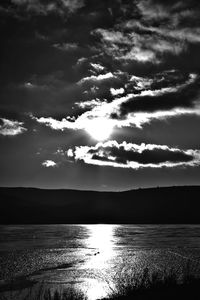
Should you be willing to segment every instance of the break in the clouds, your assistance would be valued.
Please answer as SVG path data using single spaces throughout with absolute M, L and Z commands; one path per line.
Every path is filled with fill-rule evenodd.
M 23 125 L 25 123 L 14 120 L 10 120 L 5 118 L 0 118 L 0 135 L 7 136 L 13 136 L 21 134 L 27 130 Z
M 170 72 L 155 75 L 154 78 L 130 77 L 126 90 L 126 95 L 120 96 L 125 92 L 124 88 L 115 89 L 111 88 L 109 93 L 113 96 L 112 101 L 94 99 L 84 102 L 76 102 L 77 106 L 87 109 L 79 117 L 69 116 L 61 120 L 57 120 L 51 117 L 46 118 L 44 117 L 32 117 L 39 123 L 48 126 L 55 130 L 62 130 L 70 129 L 75 130 L 84 129 L 89 133 L 94 130 L 93 136 L 95 136 L 95 132 L 107 130 L 110 134 L 114 128 L 131 127 L 137 127 L 142 128 L 144 124 L 149 123 L 155 120 L 165 120 L 169 118 L 178 117 L 185 115 L 200 115 L 199 105 L 199 92 L 198 88 L 199 82 L 199 77 L 195 74 L 191 74 L 183 76 L 173 70 Z M 112 73 L 108 73 L 104 75 L 93 76 L 85 78 L 83 82 L 87 80 L 108 80 L 113 77 Z M 128 94 L 128 89 L 133 92 Z M 109 134 L 104 136 L 108 138 Z
M 171 148 L 165 145 L 143 144 L 139 145 L 131 143 L 124 142 L 120 144 L 116 141 L 109 141 L 104 143 L 98 143 L 94 146 L 83 146 L 75 147 L 75 149 L 68 149 L 67 153 L 68 157 L 72 158 L 76 161 L 83 161 L 88 164 L 92 164 L 96 165 L 116 167 L 137 169 L 142 168 L 154 168 L 171 167 L 192 166 L 196 166 L 200 165 L 200 150 L 183 150 L 176 148 Z
M 198 166 L 198 150 L 184 150 L 188 149 L 198 149 L 200 144 L 198 130 L 200 119 L 200 5 L 198 0 L 173 1 L 155 0 L 110 0 L 106 1 L 98 0 L 12 0 L 0 2 L 1 49 L 0 54 L 1 62 L 0 99 L 0 130 L 1 140 L 6 143 L 3 149 L 9 149 L 9 142 L 19 147 L 15 157 L 32 158 L 33 165 L 46 174 L 52 174 L 58 157 L 53 156 L 57 148 L 67 150 L 73 160 L 81 160 L 88 163 L 101 165 L 107 186 L 113 179 L 108 174 L 113 170 L 102 167 L 108 165 L 119 167 L 118 172 L 126 173 L 128 179 L 129 171 L 121 171 L 121 167 L 125 168 L 142 169 L 144 174 L 148 173 L 147 166 L 158 169 L 159 174 L 164 174 L 164 166 L 185 166 L 182 170 L 190 166 Z M 90 173 L 95 169 L 83 164 L 69 163 L 71 174 L 84 173 L 88 183 Z M 82 175 L 79 179 L 75 176 L 69 180 L 70 174 L 66 180 L 76 182 L 78 187 L 82 184 Z M 64 172 L 64 168 L 55 168 L 59 172 Z M 17 136 L 14 139 L 2 137 L 7 136 Z M 195 182 L 188 172 L 188 177 Z M 184 179 L 185 173 L 180 171 Z M 141 148 L 144 141 L 145 149 Z M 6 157 L 8 151 L 4 151 Z M 133 181 L 129 176 L 129 182 Z

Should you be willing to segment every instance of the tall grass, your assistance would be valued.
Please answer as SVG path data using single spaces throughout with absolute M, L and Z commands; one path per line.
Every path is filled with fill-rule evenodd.
M 68 288 L 68 289 L 61 292 L 56 291 L 52 294 L 50 290 L 49 289 L 45 291 L 44 295 L 42 300 L 87 300 L 87 298 L 82 291 L 72 288 Z
M 141 273 L 131 270 L 123 272 L 118 272 L 114 277 L 113 284 L 109 284 L 111 292 L 104 300 L 174 300 L 172 299 L 181 300 L 188 299 L 186 300 L 200 299 L 200 277 L 198 278 L 192 275 L 190 261 L 187 265 L 180 273 L 172 268 L 168 270 L 151 272 L 147 267 Z M 87 300 L 87 296 L 81 291 L 72 287 L 65 290 L 55 290 L 47 289 L 44 285 L 38 288 L 37 292 L 22 300 Z M 0 300 L 11 300 L 5 297 L 2 299 L 0 295 Z M 198 294 L 196 298 L 193 295 Z
M 135 300 L 140 299 L 150 300 L 151 299 L 158 300 L 168 299 L 166 300 L 177 299 L 185 299 L 189 300 L 191 295 L 192 299 L 200 299 L 200 278 L 195 277 L 192 273 L 191 270 L 190 262 L 188 262 L 187 266 L 183 268 L 182 272 L 178 272 L 172 268 L 168 270 L 150 272 L 149 268 L 145 268 L 142 273 L 132 272 L 132 271 L 119 274 L 115 278 L 114 287 L 112 291 L 108 297 L 108 299 L 113 300 L 127 300 L 131 299 Z M 199 298 L 193 298 L 192 295 L 196 293 L 199 293 Z
M 24 297 L 22 293 L 17 295 L 17 299 L 24 300 L 87 300 L 87 298 L 85 294 L 81 291 L 80 290 L 73 287 L 69 287 L 63 290 L 64 289 L 58 290 L 54 290 L 46 287 L 45 284 L 41 284 L 35 289 L 29 289 L 29 292 Z M 10 293 L 4 294 L 0 294 L 0 300 L 13 300 L 16 298 L 15 297 L 11 290 Z

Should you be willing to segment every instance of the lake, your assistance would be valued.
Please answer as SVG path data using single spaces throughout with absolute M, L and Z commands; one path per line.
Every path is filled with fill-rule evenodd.
M 192 272 L 199 273 L 200 249 L 200 225 L 114 225 L 99 224 L 95 225 L 0 225 L 0 298 L 6 295 L 6 299 L 31 299 L 31 295 L 38 286 L 43 285 L 53 288 L 65 289 L 69 286 L 75 286 L 82 290 L 88 296 L 89 300 L 99 299 L 106 296 L 114 287 L 116 277 L 125 272 L 133 271 L 139 273 L 146 267 L 153 271 L 156 270 L 161 272 L 172 267 L 178 272 L 190 262 L 192 266 Z M 14 289 L 10 292 L 10 283 L 11 281 Z

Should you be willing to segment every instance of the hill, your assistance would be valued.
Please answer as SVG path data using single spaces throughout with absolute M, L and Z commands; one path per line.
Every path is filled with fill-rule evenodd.
M 160 223 L 200 223 L 200 186 L 183 186 L 181 187 L 169 187 L 140 189 L 121 192 L 106 192 L 88 191 L 66 190 L 50 190 L 31 188 L 0 188 L 0 221 L 2 224 L 11 223 L 80 223 Z

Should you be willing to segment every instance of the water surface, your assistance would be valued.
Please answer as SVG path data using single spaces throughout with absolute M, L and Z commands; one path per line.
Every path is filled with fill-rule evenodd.
M 9 293 L 9 288 L 8 284 L 10 281 L 14 282 L 14 299 L 22 299 L 26 297 L 29 289 L 28 285 L 31 284 L 35 285 L 42 284 L 64 288 L 70 285 L 74 285 L 83 290 L 91 300 L 100 298 L 105 296 L 111 291 L 114 286 L 114 278 L 116 278 L 116 274 L 132 270 L 139 272 L 146 267 L 152 270 L 157 270 L 161 271 L 172 266 L 178 270 L 188 263 L 188 259 L 194 265 L 194 272 L 199 272 L 200 246 L 200 225 L 107 225 L 99 224 L 97 225 L 12 225 L 0 226 L 0 261 L 1 265 L 0 274 L 0 291 L 6 293 L 8 299 L 12 299 Z

